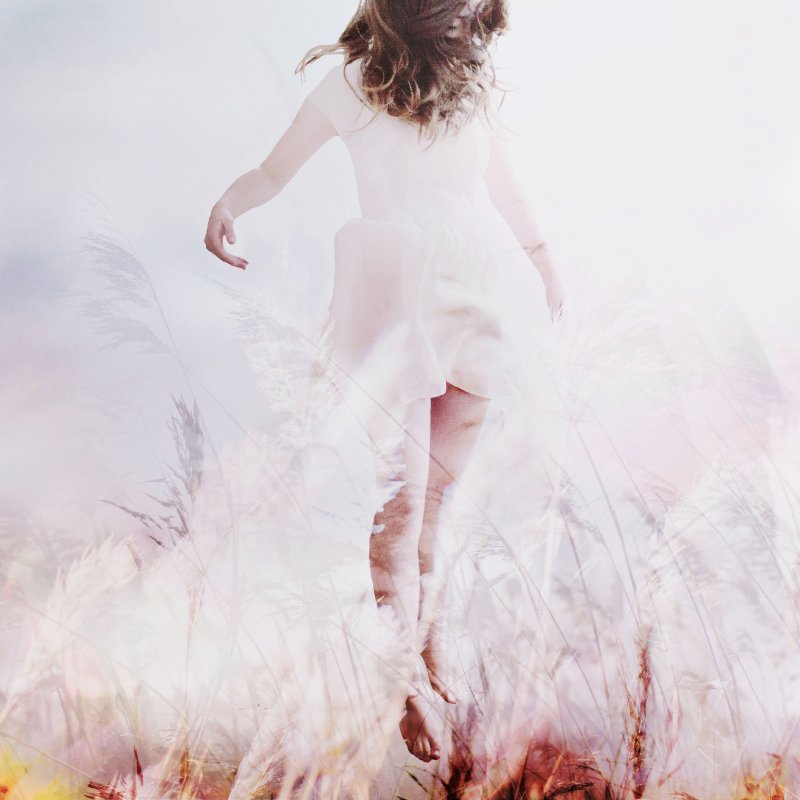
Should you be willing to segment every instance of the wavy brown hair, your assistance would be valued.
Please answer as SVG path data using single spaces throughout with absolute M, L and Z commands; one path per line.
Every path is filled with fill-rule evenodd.
M 485 0 L 466 18 L 455 37 L 451 25 L 468 4 L 464 0 L 361 0 L 357 11 L 335 44 L 313 47 L 302 59 L 296 71 L 302 74 L 308 65 L 328 54 L 345 53 L 345 65 L 362 58 L 361 74 L 364 96 L 371 107 L 420 126 L 420 133 L 435 137 L 439 130 L 456 128 L 480 111 L 486 112 L 490 90 L 497 85 L 490 47 L 507 26 L 507 0 Z

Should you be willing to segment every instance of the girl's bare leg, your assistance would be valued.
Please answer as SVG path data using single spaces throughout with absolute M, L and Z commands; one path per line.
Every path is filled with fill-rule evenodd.
M 370 564 L 374 591 L 377 603 L 393 607 L 409 647 L 418 652 L 417 627 L 420 597 L 420 579 L 418 549 L 425 499 L 429 457 L 430 427 L 430 399 L 416 401 L 408 407 L 404 440 L 405 482 L 399 493 L 375 516 L 374 523 L 385 527 L 372 535 L 370 541 Z M 411 753 L 421 760 L 428 761 L 439 757 L 440 737 L 436 710 L 424 690 L 428 687 L 419 686 L 420 693 L 406 698 L 406 714 L 400 724 L 401 733 Z M 427 677 L 423 665 L 417 679 Z
M 422 655 L 428 671 L 432 688 L 448 702 L 456 702 L 456 697 L 448 686 L 444 643 L 441 628 L 440 609 L 446 584 L 440 565 L 436 563 L 436 530 L 439 519 L 444 491 L 463 474 L 483 423 L 490 400 L 467 392 L 448 383 L 445 394 L 431 399 L 430 456 L 424 513 L 418 551 L 421 592 L 419 634 L 423 641 Z

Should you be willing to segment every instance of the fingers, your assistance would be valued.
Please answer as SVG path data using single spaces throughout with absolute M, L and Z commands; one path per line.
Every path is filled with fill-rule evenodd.
M 234 267 L 245 270 L 249 263 L 246 260 L 229 253 L 225 250 L 221 238 L 218 245 L 211 247 L 207 246 L 207 249 L 224 262 Z
M 229 244 L 235 244 L 236 240 L 236 236 L 234 230 L 233 221 L 228 219 L 223 219 L 222 223 L 225 236 Z
M 559 301 L 556 303 L 549 303 L 550 316 L 552 321 L 560 320 L 564 317 L 565 313 L 565 305 L 563 301 Z
M 223 219 L 210 223 L 204 242 L 207 250 L 224 262 L 234 267 L 245 270 L 248 265 L 247 260 L 230 253 L 225 249 L 224 235 L 229 244 L 235 244 L 236 238 L 232 221 Z

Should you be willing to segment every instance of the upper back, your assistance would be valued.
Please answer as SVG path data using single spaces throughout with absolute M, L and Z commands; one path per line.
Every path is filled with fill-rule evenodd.
M 361 87 L 361 59 L 346 65 L 338 64 L 330 70 L 308 96 L 327 116 L 348 148 L 355 167 L 362 205 L 371 207 L 393 202 L 407 205 L 433 195 L 453 198 L 476 189 L 482 181 L 489 157 L 488 135 L 483 122 L 476 118 L 453 133 L 442 132 L 432 141 L 421 136 L 418 125 L 391 116 L 368 105 Z

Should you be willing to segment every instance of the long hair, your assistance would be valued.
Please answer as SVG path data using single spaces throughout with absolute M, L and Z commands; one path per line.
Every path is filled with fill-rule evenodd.
M 495 40 L 507 28 L 507 0 L 485 0 L 464 22 L 466 28 L 460 36 L 449 35 L 453 21 L 466 6 L 465 0 L 361 0 L 357 11 L 335 44 L 314 47 L 303 57 L 296 71 L 302 74 L 308 65 L 328 54 L 345 53 L 345 65 L 362 58 L 361 74 L 363 93 L 370 107 L 420 126 L 420 133 L 434 138 L 440 130 L 456 128 L 480 111 L 486 111 L 490 92 L 497 83 L 490 50 Z

